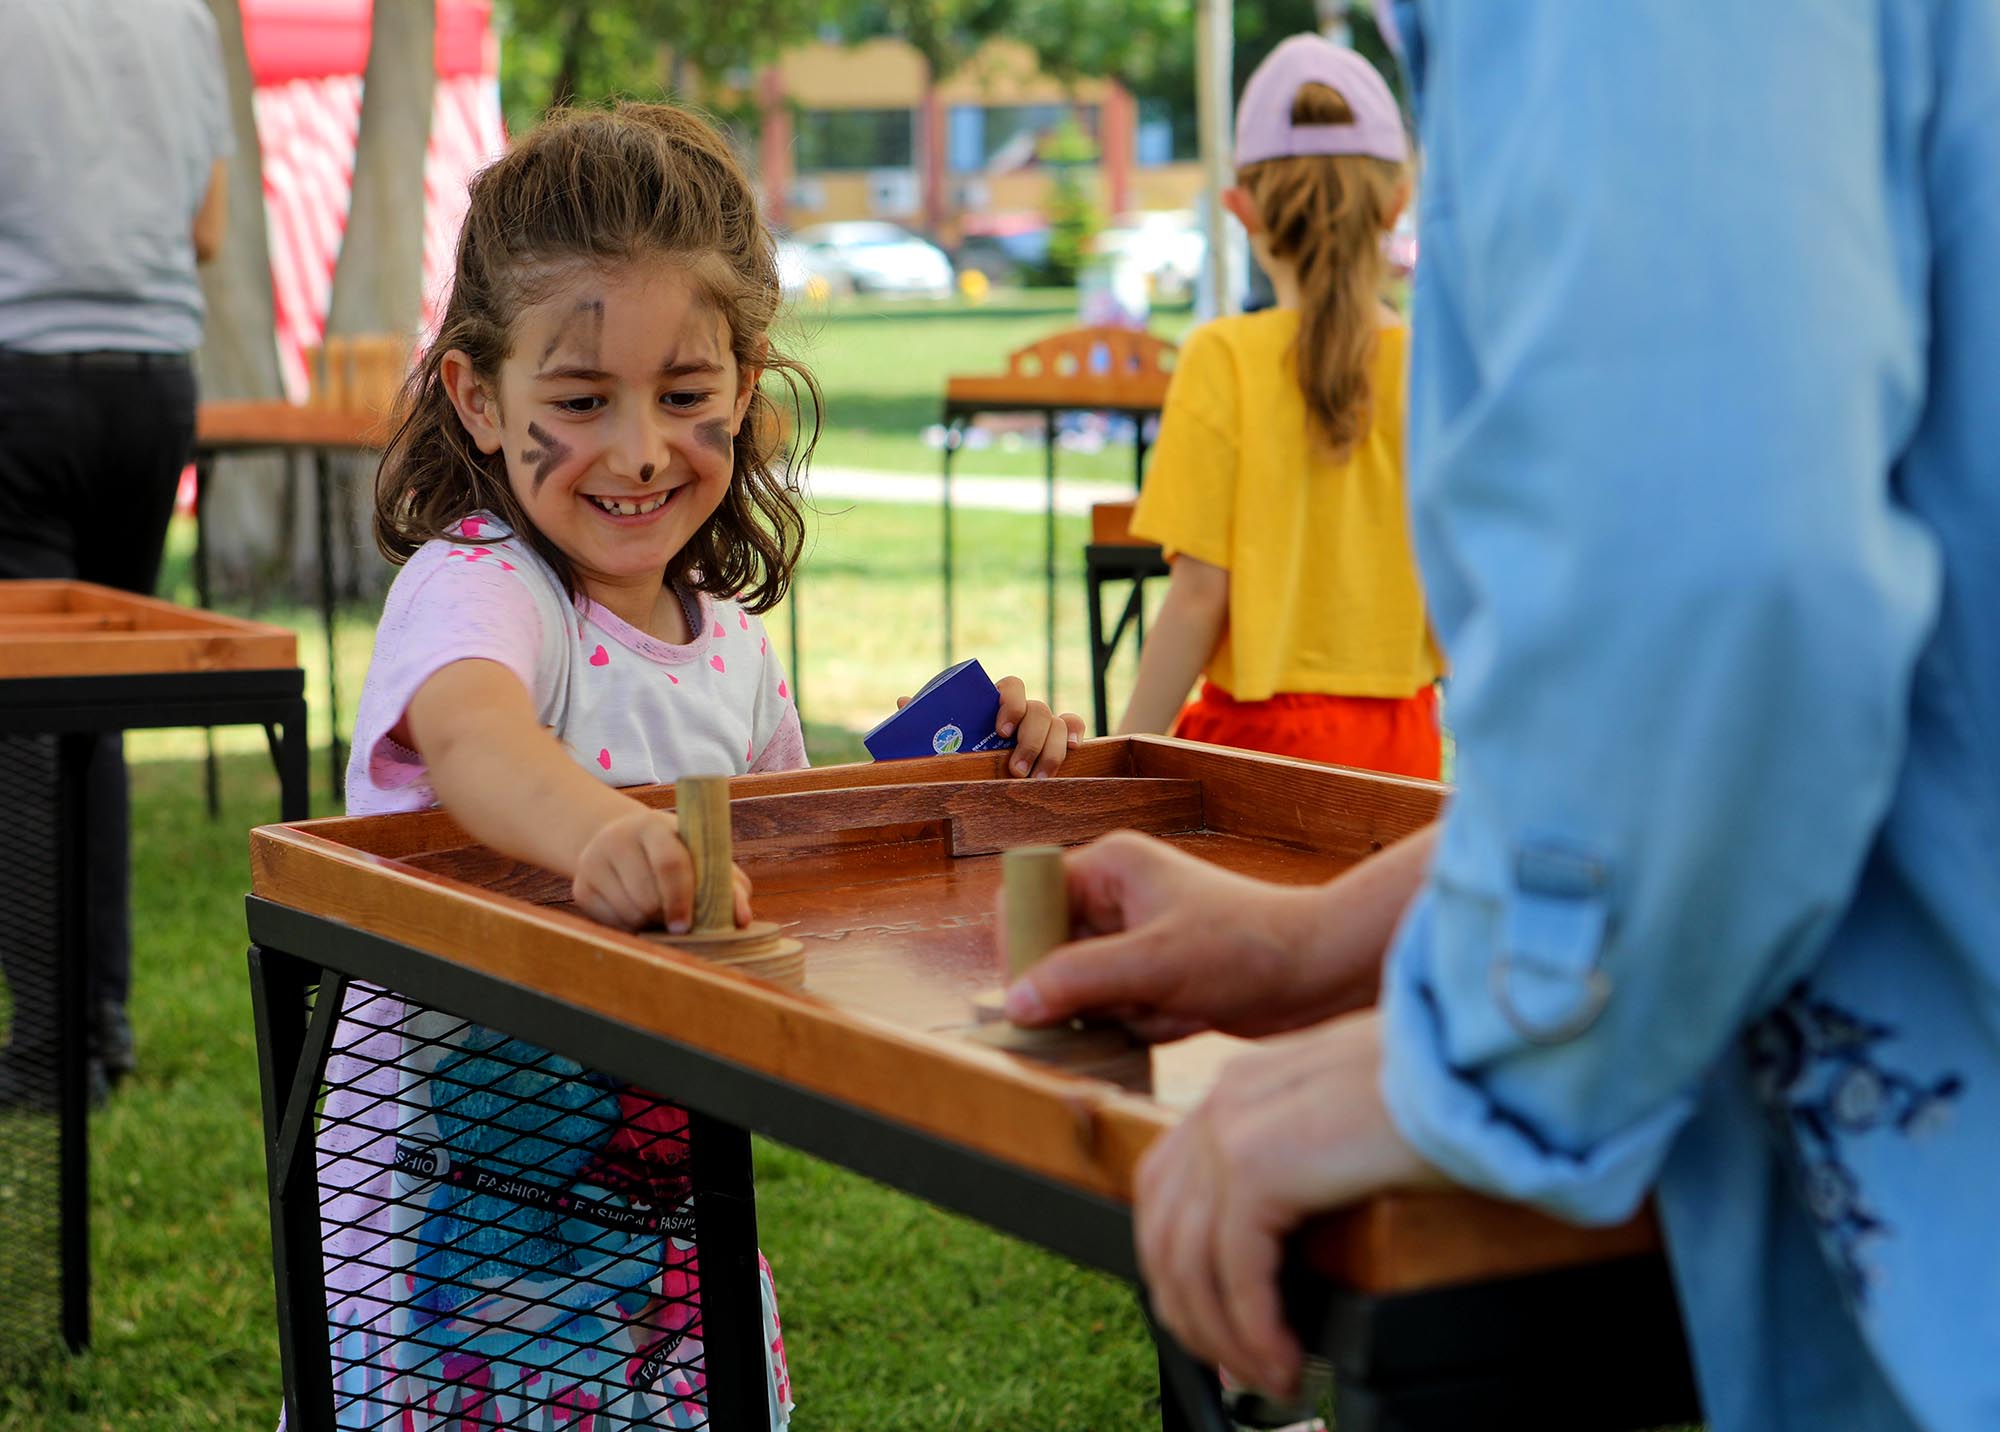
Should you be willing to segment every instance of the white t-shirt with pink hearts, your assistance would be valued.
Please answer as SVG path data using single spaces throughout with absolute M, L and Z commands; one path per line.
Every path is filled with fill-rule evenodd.
M 532 695 L 539 721 L 554 732 L 584 768 L 614 787 L 670 782 L 684 775 L 792 770 L 807 765 L 803 737 L 788 681 L 760 620 L 733 601 L 682 590 L 680 595 L 695 638 L 684 646 L 658 641 L 587 598 L 572 599 L 548 565 L 497 519 L 483 514 L 465 519 L 458 532 L 479 542 L 431 541 L 405 563 L 387 596 L 357 717 L 346 785 L 348 813 L 362 815 L 430 808 L 437 802 L 420 755 L 390 738 L 417 690 L 442 667 L 464 658 L 494 661 L 515 674 Z

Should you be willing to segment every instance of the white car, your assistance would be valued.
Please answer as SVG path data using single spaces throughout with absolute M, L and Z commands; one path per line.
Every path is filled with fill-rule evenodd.
M 1205 262 L 1206 240 L 1191 210 L 1137 212 L 1120 216 L 1116 224 L 1097 235 L 1096 252 L 1110 261 L 1115 272 L 1134 269 L 1154 301 L 1185 301 L 1191 294 Z
M 954 273 L 949 259 L 942 249 L 895 224 L 879 221 L 845 221 L 809 226 L 791 235 L 808 273 L 824 277 L 833 290 L 950 297 L 954 286 Z

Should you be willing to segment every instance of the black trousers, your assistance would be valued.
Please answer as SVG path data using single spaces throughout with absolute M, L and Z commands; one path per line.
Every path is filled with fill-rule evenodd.
M 0 349 L 0 579 L 68 577 L 149 595 L 156 585 L 178 480 L 192 450 L 196 396 L 191 367 L 183 356 L 126 354 L 24 355 Z M 89 953 L 91 999 L 123 1005 L 129 992 L 131 955 L 128 788 L 121 737 L 114 732 L 96 741 L 85 783 L 85 819 L 89 853 L 84 876 L 88 909 L 83 933 Z M 13 1039 L 21 1044 L 53 1040 L 53 1032 L 17 1027 Z

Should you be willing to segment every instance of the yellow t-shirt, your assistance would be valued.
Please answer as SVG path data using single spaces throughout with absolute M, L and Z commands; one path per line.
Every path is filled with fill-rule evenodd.
M 1290 350 L 1299 330 L 1295 311 L 1268 310 L 1211 321 L 1194 332 L 1178 354 L 1157 440 L 1131 525 L 1132 533 L 1230 572 L 1228 627 L 1206 667 L 1207 677 L 1239 700 L 1260 700 L 1285 692 L 1378 697 L 1410 696 L 1441 675 L 1443 663 L 1430 633 L 1412 549 L 1403 474 L 1407 330 L 1382 328 L 1373 362 L 1371 427 L 1345 460 L 1334 461 L 1321 441 L 1309 440 L 1306 409 Z

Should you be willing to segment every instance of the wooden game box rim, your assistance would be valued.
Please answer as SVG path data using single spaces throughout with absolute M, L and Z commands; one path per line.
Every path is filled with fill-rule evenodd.
M 370 451 L 382 449 L 393 435 L 393 423 L 385 413 L 296 404 L 281 400 L 211 400 L 198 404 L 195 447 L 211 451 L 286 446 Z
M 92 583 L 70 580 L 23 579 L 0 582 L 0 678 L 39 678 L 285 669 L 297 667 L 296 636 L 285 628 L 222 615 Z
M 259 828 L 250 834 L 254 895 L 413 947 L 486 974 L 539 988 L 568 1004 L 765 1072 L 772 1077 L 1115 1202 L 1129 1203 L 1137 1160 L 1178 1115 L 1158 1102 L 1103 1082 L 1062 1074 L 965 1041 L 898 1025 L 855 1009 L 716 969 L 643 938 L 404 863 L 402 857 L 474 845 L 447 813 L 430 811 L 404 815 L 336 818 Z M 1645 1253 L 1658 1247 L 1649 1212 L 1609 1230 L 1575 1228 L 1530 1209 L 1463 1192 L 1401 1192 L 1382 1196 L 1313 1225 L 1306 1240 L 1312 1265 L 1341 1285 L 1376 1294 L 1481 1280 Z M 1360 859 L 1429 820 L 1445 792 L 1432 784 L 1150 737 L 1114 737 L 1082 743 L 1056 780 L 1149 776 L 1167 782 L 1230 774 L 1243 788 L 1217 787 L 1203 810 L 1208 828 Z M 1005 752 L 813 769 L 732 780 L 733 800 L 1002 779 Z M 670 786 L 631 792 L 649 805 L 672 807 Z

